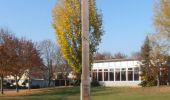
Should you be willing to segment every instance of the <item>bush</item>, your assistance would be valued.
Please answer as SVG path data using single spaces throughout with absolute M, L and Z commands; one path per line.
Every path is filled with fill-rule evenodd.
M 157 81 L 155 80 L 152 80 L 148 81 L 142 81 L 139 85 L 143 86 L 141 87 L 145 87 L 156 86 L 157 85 Z
M 99 82 L 97 81 L 92 81 L 91 84 L 92 87 L 95 87 L 100 86 Z
M 71 80 L 69 84 L 75 86 L 80 86 L 81 80 Z

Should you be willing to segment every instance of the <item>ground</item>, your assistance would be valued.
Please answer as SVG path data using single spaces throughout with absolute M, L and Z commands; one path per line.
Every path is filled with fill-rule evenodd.
M 92 97 L 91 95 L 92 100 L 170 100 L 170 87 L 163 87 L 157 88 L 159 87 L 141 88 L 131 88 L 125 87 L 119 88 L 107 87 L 109 88 L 103 87 L 96 87 L 91 89 Z M 14 91 L 9 91 L 4 94 L 5 95 L 0 95 L 0 100 L 79 100 L 80 96 L 79 92 L 79 87 L 58 87 L 54 88 L 38 89 L 29 90 L 31 91 L 25 90 L 23 90 L 18 93 L 17 93 Z

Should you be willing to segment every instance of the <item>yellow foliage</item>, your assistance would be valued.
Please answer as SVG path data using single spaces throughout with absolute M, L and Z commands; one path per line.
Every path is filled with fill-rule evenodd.
M 73 69 L 73 71 L 80 74 L 81 72 L 81 49 L 82 45 L 81 44 L 81 17 L 80 4 L 80 0 L 58 0 L 58 2 L 54 8 L 53 11 L 53 26 L 56 32 L 57 41 L 61 49 L 61 52 L 69 64 Z M 102 23 L 102 19 L 101 14 L 100 14 L 97 12 L 95 0 L 90 0 L 89 4 L 90 4 L 89 8 L 90 12 L 90 19 L 89 17 L 90 23 L 90 42 L 90 51 L 92 51 L 90 55 L 91 59 L 95 51 L 96 53 L 97 47 L 101 41 L 101 37 L 103 34 Z

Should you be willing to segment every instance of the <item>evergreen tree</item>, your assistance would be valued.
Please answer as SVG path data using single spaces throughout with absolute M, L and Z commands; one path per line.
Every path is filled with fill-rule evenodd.
M 154 67 L 152 67 L 151 59 L 151 55 L 150 55 L 152 48 L 150 45 L 150 41 L 148 36 L 147 36 L 143 45 L 141 49 L 141 69 L 142 75 L 141 73 L 142 80 L 141 85 L 144 86 L 151 86 L 156 84 L 155 73 Z

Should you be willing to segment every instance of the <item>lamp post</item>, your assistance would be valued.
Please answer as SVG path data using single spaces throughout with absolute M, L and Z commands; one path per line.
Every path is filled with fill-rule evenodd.
M 89 75 L 90 77 L 89 72 L 89 0 L 81 0 L 81 19 L 82 25 L 81 29 L 83 30 L 81 30 L 82 36 L 82 68 L 81 83 L 81 95 L 80 99 L 83 100 L 90 100 L 90 79 Z

